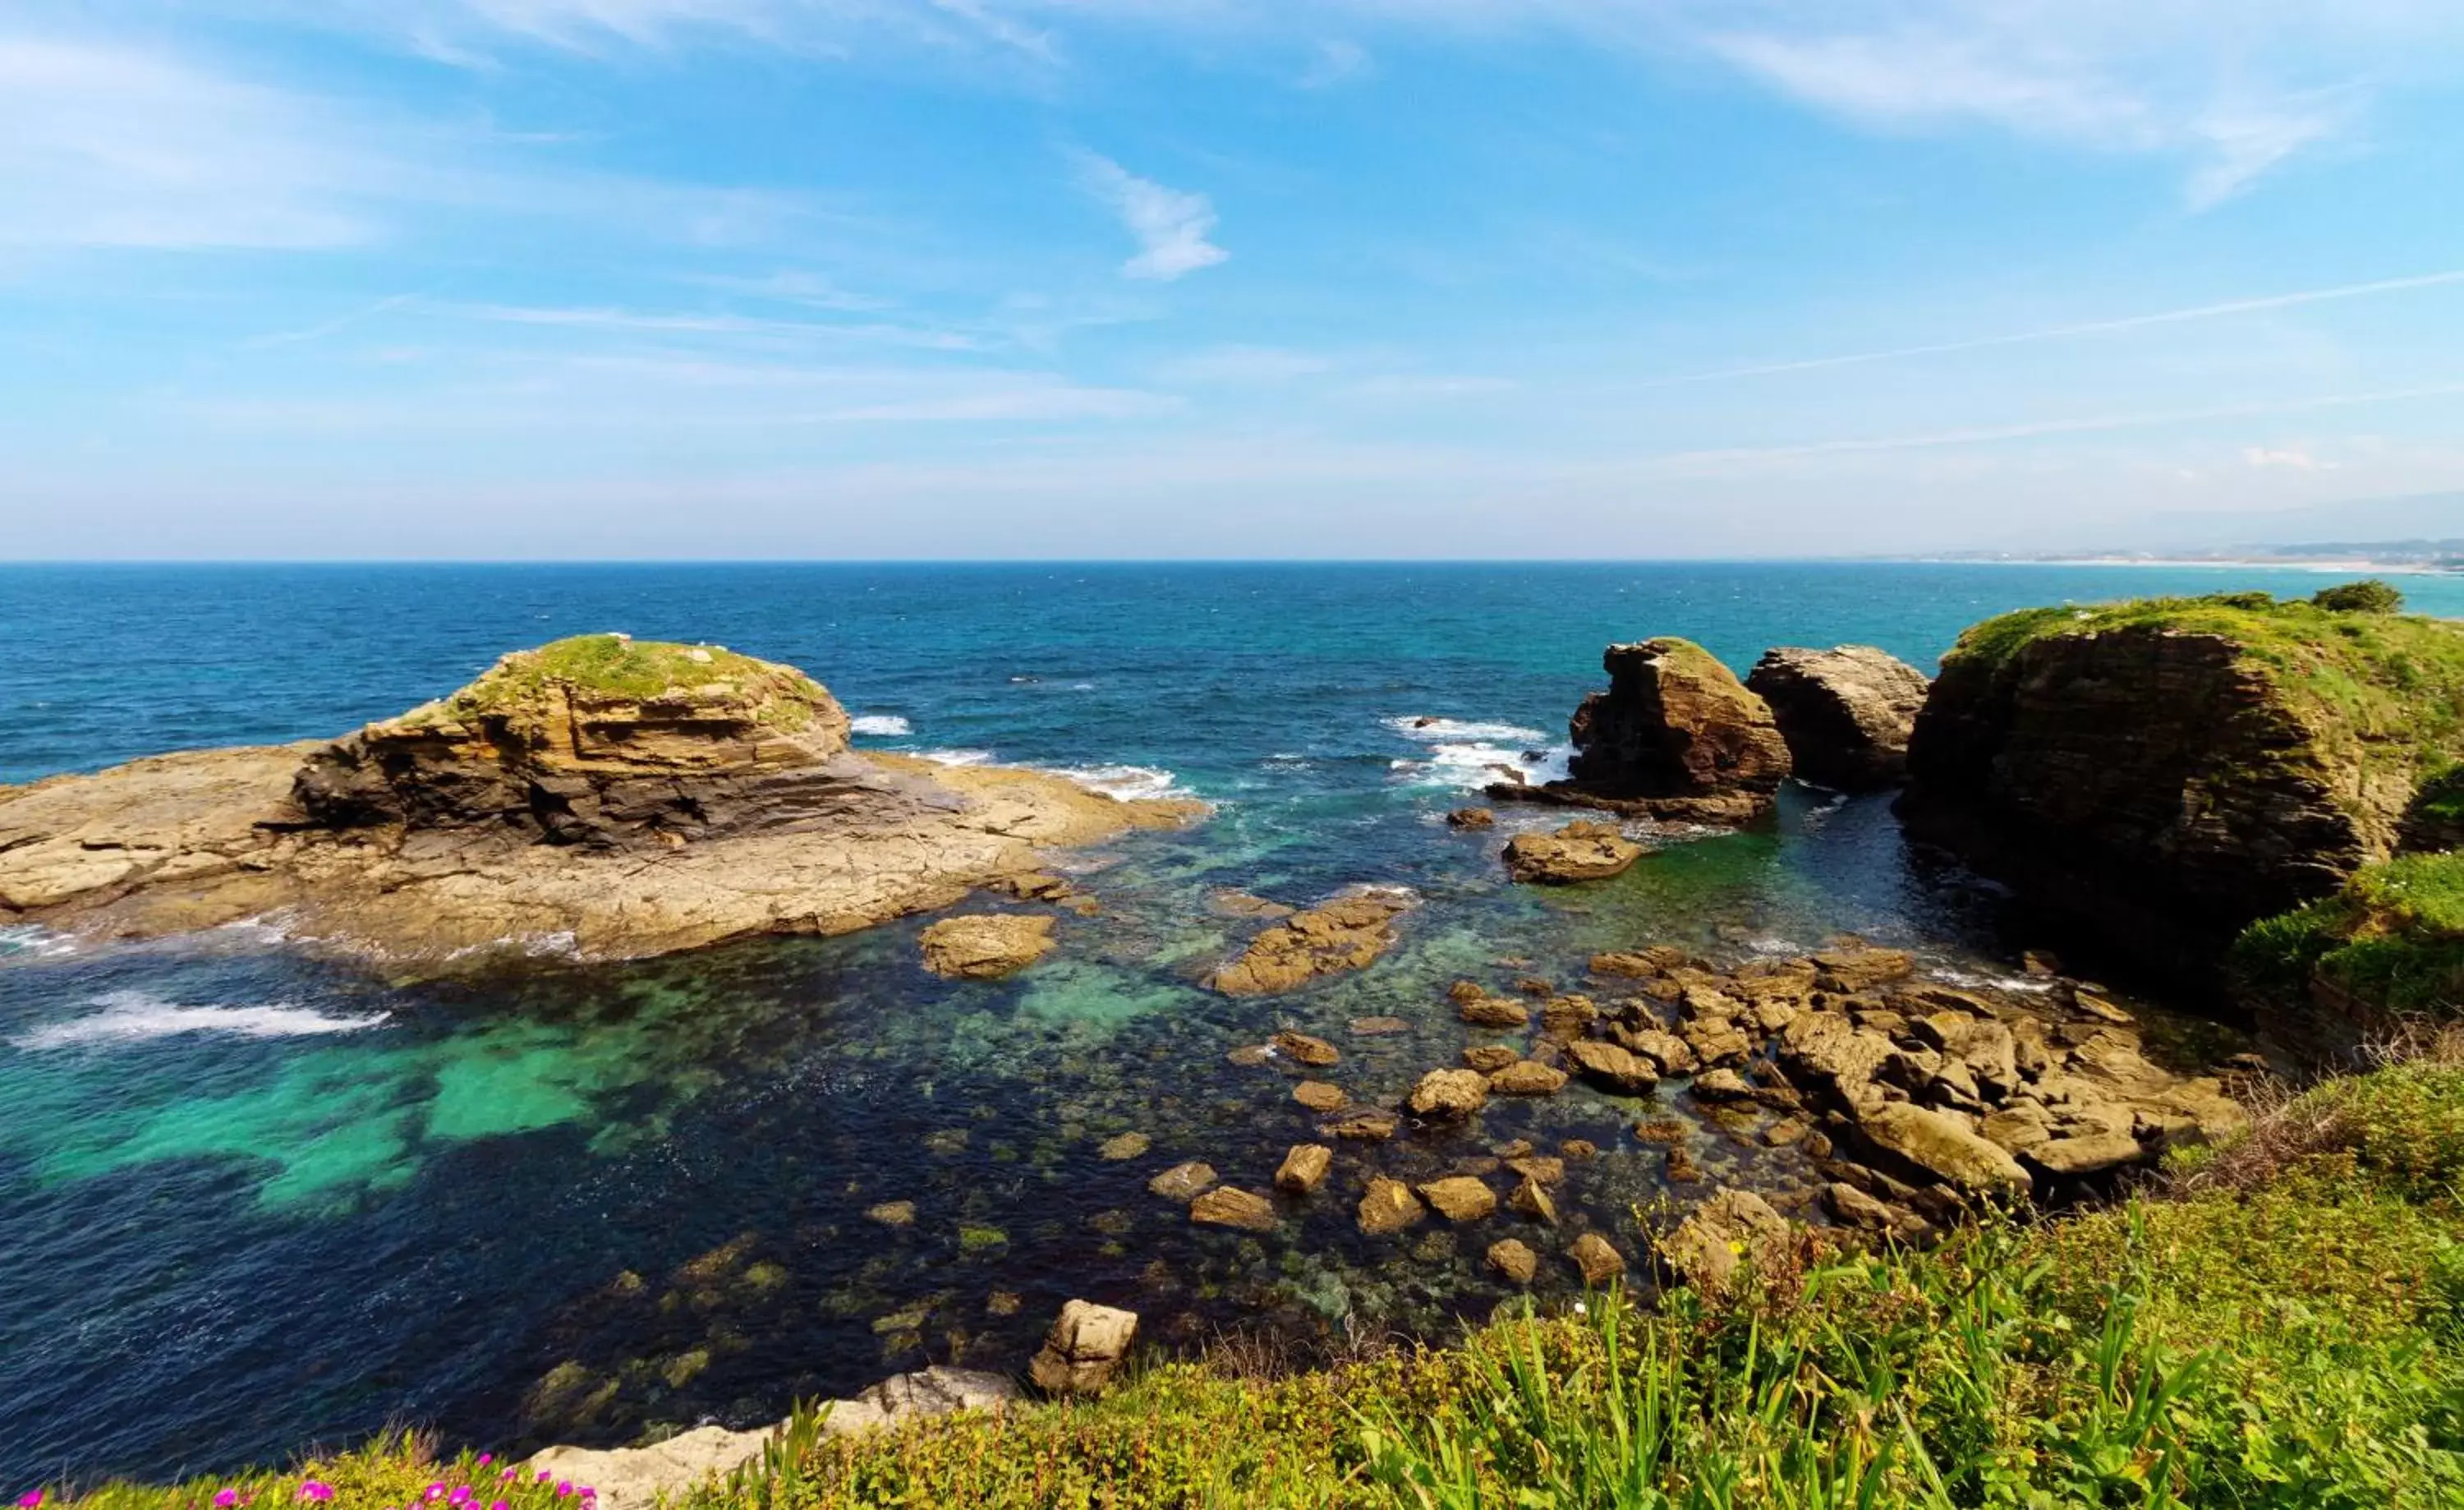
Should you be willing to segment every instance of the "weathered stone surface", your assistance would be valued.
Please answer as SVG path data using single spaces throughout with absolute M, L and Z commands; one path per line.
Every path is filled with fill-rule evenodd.
M 1031 964 L 1054 947 L 1052 918 L 1045 915 L 980 914 L 945 918 L 927 926 L 918 938 L 924 964 L 934 974 L 956 978 L 985 979 L 1008 975 Z
M 2057 1177 L 2074 1178 L 2099 1174 L 2141 1160 L 2146 1153 L 2136 1138 L 2119 1131 L 2052 1139 L 2030 1145 L 2023 1149 L 2024 1160 Z
M 1274 1181 L 1279 1188 L 1297 1194 L 1312 1193 L 1323 1182 L 1331 1166 L 1333 1152 L 1331 1147 L 1321 1144 L 1301 1144 L 1290 1147 L 1277 1171 Z
M 1749 1191 L 1725 1188 L 1692 1212 L 1660 1245 L 1660 1255 L 1679 1280 L 1710 1291 L 1726 1287 L 1745 1263 L 1769 1264 L 1789 1237 L 1789 1224 L 1761 1197 Z
M 1824 950 L 1812 956 L 1824 988 L 1850 993 L 1860 992 L 1908 976 L 1914 969 L 1914 959 L 1904 950 L 1864 947 Z
M 1482 1045 L 1467 1047 L 1461 1053 L 1464 1067 L 1485 1075 L 1491 1075 L 1522 1061 L 1522 1056 L 1516 1049 L 1504 1045 Z
M 2453 759 L 2463 748 L 2383 738 L 2372 697 L 2322 698 L 2319 684 L 2335 680 L 2398 706 L 2408 695 L 2397 679 L 2418 657 L 2375 658 L 2378 640 L 2344 640 L 2325 619 L 2247 616 L 2242 626 L 2135 606 L 1978 626 L 1949 655 L 1912 736 L 1905 816 L 1920 835 L 1947 847 L 2102 944 L 2161 966 L 2200 973 L 2243 925 L 2332 892 L 2362 864 L 2392 853 L 2424 760 Z M 2390 619 L 2384 639 L 2453 636 L 2454 627 Z
M 1270 1040 L 1271 1047 L 1280 1055 L 1295 1063 L 1313 1068 L 1331 1067 L 1340 1061 L 1340 1050 L 1326 1039 L 1291 1031 L 1277 1033 Z
M 1272 1199 L 1263 1195 L 1230 1187 L 1218 1187 L 1198 1197 L 1191 1205 L 1190 1213 L 1193 1222 L 1261 1232 L 1273 1231 L 1279 1224 Z
M 1525 1154 L 1502 1160 L 1503 1166 L 1519 1177 L 1529 1179 L 1544 1186 L 1556 1183 L 1563 1179 L 1565 1172 L 1565 1162 L 1562 1157 Z
M 1823 1198 L 1834 1216 L 1843 1224 L 1861 1230 L 1904 1238 L 1922 1235 L 1928 1224 L 1906 1208 L 1881 1199 L 1842 1181 L 1826 1186 Z
M 1422 1076 L 1406 1098 L 1404 1108 L 1417 1117 L 1433 1120 L 1460 1120 L 1476 1114 L 1485 1102 L 1489 1083 L 1479 1072 L 1469 1069 L 1434 1070 Z
M 1568 1254 L 1587 1286 L 1604 1286 L 1620 1277 L 1626 1270 L 1626 1258 L 1614 1245 L 1597 1233 L 1587 1232 L 1578 1236 L 1569 1248 Z
M 1684 1038 L 1654 1027 L 1634 1028 L 1621 1026 L 1616 1033 L 1617 1042 L 1648 1060 L 1663 1075 L 1681 1075 L 1689 1073 L 1697 1067 L 1697 1054 Z
M 845 748 L 844 714 L 803 674 L 709 647 L 661 646 L 597 635 L 511 656 L 461 694 L 330 744 L 189 752 L 0 791 L 0 922 L 31 922 L 98 936 L 141 937 L 203 929 L 278 910 L 305 948 L 379 958 L 395 978 L 484 966 L 491 953 L 556 944 L 585 961 L 640 957 L 761 934 L 843 932 L 956 902 L 971 888 L 1036 872 L 1042 850 L 1183 821 L 1203 810 L 1188 803 L 1122 803 L 1045 772 L 937 766 L 922 759 Z
M 1859 1132 L 1865 1141 L 1917 1172 L 1970 1194 L 2003 1195 L 2026 1192 L 2031 1183 L 2026 1172 L 2005 1150 L 1978 1135 L 1954 1117 L 1902 1101 L 1868 1106 L 1859 1121 Z
M 1390 1235 L 1415 1226 L 1424 1218 L 1426 1211 L 1419 1197 L 1403 1182 L 1381 1176 L 1372 1178 L 1356 1209 L 1357 1224 L 1361 1232 L 1370 1235 Z
M 1513 998 L 1477 994 L 1465 999 L 1458 999 L 1458 1015 L 1463 1022 L 1475 1026 L 1499 1030 L 1508 1030 L 1529 1026 L 1530 1012 L 1525 1004 Z
M 1527 1175 L 1517 1185 L 1509 1197 L 1508 1204 L 1513 1210 L 1530 1219 L 1553 1226 L 1559 1218 L 1554 1203 L 1542 1183 Z
M 1359 1108 L 1345 1113 L 1323 1123 L 1321 1129 L 1324 1135 L 1345 1140 L 1362 1142 L 1381 1142 L 1391 1139 L 1397 1130 L 1398 1120 L 1395 1113 L 1372 1108 Z
M 1306 1108 L 1322 1113 L 1334 1111 L 1345 1105 L 1350 1098 L 1340 1087 L 1325 1081 L 1306 1080 L 1294 1085 L 1293 1099 Z
M 1423 1183 L 1418 1188 L 1418 1193 L 1426 1204 L 1451 1222 L 1461 1223 L 1483 1220 L 1495 1212 L 1498 1203 L 1494 1190 L 1480 1179 L 1466 1176 L 1455 1176 Z
M 603 1510 L 653 1510 L 663 1499 L 758 1459 L 763 1445 L 780 1432 L 781 1426 L 742 1432 L 707 1425 L 647 1447 L 600 1450 L 564 1446 L 545 1448 L 521 1465 L 527 1475 L 546 1474 L 550 1480 L 590 1485 Z M 822 1430 L 831 1436 L 858 1434 L 904 1421 L 972 1410 L 1000 1410 L 1020 1397 L 1019 1388 L 1003 1375 L 935 1366 L 912 1374 L 897 1375 L 869 1388 L 852 1399 L 832 1402 Z
M 1095 1394 L 1109 1385 L 1125 1361 L 1137 1330 L 1138 1319 L 1134 1313 L 1074 1299 L 1064 1305 L 1042 1348 L 1030 1363 L 1030 1377 L 1039 1388 L 1055 1395 Z
M 1466 808 L 1450 811 L 1446 819 L 1449 827 L 1460 830 L 1488 829 L 1495 823 L 1495 814 L 1491 810 L 1485 808 Z
M 869 1219 L 892 1228 L 901 1228 L 913 1225 L 917 1213 L 916 1203 L 911 1200 L 895 1200 L 877 1204 L 868 1209 L 866 1214 Z
M 1563 1089 L 1569 1078 L 1564 1072 L 1533 1060 L 1525 1059 L 1513 1062 L 1489 1074 L 1487 1083 L 1490 1091 L 1500 1096 L 1541 1097 L 1553 1095 Z
M 1793 1082 L 1805 1092 L 1821 1096 L 1840 1110 L 1852 1109 L 1872 1097 L 1871 1077 L 1892 1055 L 1896 1048 L 1886 1034 L 1855 1027 L 1846 1017 L 1835 1012 L 1809 1012 L 1793 1019 L 1780 1034 L 1779 1061 Z
M 1224 995 L 1244 996 L 1290 991 L 1317 978 L 1365 968 L 1397 942 L 1394 921 L 1412 906 L 1408 898 L 1378 893 L 1350 896 L 1297 914 L 1265 930 L 1252 940 L 1241 957 L 1214 971 L 1205 983 Z
M 1783 648 L 1770 650 L 1750 671 L 1745 685 L 1767 702 L 1790 751 L 1795 774 L 1809 782 L 1846 790 L 1863 790 L 1895 785 L 1905 776 L 1907 742 L 1929 685 L 1924 674 L 1873 646 L 1842 646 L 1828 650 Z
M 1154 1176 L 1147 1185 L 1151 1193 L 1166 1199 L 1184 1203 L 1192 1201 L 1216 1182 L 1217 1173 L 1211 1166 L 1202 1162 L 1192 1161 L 1176 1166 Z
M 1696 1099 L 1712 1102 L 1733 1102 L 1753 1100 L 1757 1092 L 1736 1070 L 1724 1068 L 1708 1071 L 1699 1076 L 1690 1083 L 1690 1093 Z
M 1571 722 L 1573 749 L 1568 781 L 1527 788 L 1508 783 L 1488 788 L 1491 798 L 1597 806 L 1665 818 L 1704 821 L 1743 821 L 1764 810 L 1790 768 L 1789 752 L 1767 704 L 1702 648 L 1683 639 L 1660 638 L 1637 644 L 1611 645 L 1603 656 L 1611 686 L 1587 698 Z
M 1388 1015 L 1376 1015 L 1351 1019 L 1349 1029 L 1353 1034 L 1363 1036 L 1385 1036 L 1408 1033 L 1413 1025 L 1404 1018 Z
M 1133 1131 L 1122 1133 L 1105 1141 L 1098 1148 L 1099 1156 L 1110 1161 L 1124 1161 L 1142 1157 L 1151 1148 L 1152 1141 L 1148 1134 Z
M 1566 1055 L 1586 1078 L 1618 1095 L 1645 1095 L 1656 1087 L 1659 1077 L 1649 1064 L 1617 1044 L 1594 1040 L 1576 1040 L 1566 1045 Z
M 1485 1255 L 1488 1265 L 1502 1277 L 1514 1284 L 1529 1285 L 1537 1274 L 1538 1256 L 1529 1247 L 1518 1239 L 1507 1238 L 1490 1245 Z
M 1569 884 L 1609 878 L 1623 873 L 1646 853 L 1644 847 L 1624 837 L 1614 824 L 1576 820 L 1551 833 L 1519 833 L 1508 840 L 1502 856 L 1510 878 L 1518 882 L 1540 884 Z
M 1595 975 L 1639 979 L 1652 977 L 1684 965 L 1687 959 L 1684 951 L 1670 945 L 1651 945 L 1631 951 L 1595 953 L 1589 960 L 1589 969 Z

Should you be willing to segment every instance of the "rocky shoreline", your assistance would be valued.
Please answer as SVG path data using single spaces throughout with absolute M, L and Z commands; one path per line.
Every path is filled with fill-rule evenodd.
M 1031 897 L 1055 894 L 1039 869 L 1044 853 L 1192 821 L 1204 810 L 1193 802 L 1118 800 L 1046 772 L 992 766 L 960 767 L 847 746 L 847 719 L 825 690 L 799 672 L 711 647 L 653 644 L 607 634 L 516 654 L 454 696 L 332 743 L 184 752 L 0 792 L 0 919 L 103 938 L 144 938 L 265 921 L 303 944 L 417 975 L 512 952 L 551 953 L 584 962 L 644 957 L 759 935 L 841 933 L 955 903 L 980 887 Z

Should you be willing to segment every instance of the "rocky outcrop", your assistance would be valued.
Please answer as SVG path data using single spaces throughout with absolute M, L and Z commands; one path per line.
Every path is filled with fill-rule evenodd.
M 1375 962 L 1398 941 L 1393 922 L 1412 905 L 1409 898 L 1377 891 L 1346 897 L 1294 915 L 1257 935 L 1240 957 L 1217 969 L 1205 981 L 1212 989 L 1232 996 L 1273 994 L 1292 990 L 1319 977 L 1360 969 Z
M 1186 821 L 1201 810 L 1185 803 L 1121 802 L 1045 772 L 964 766 L 846 748 L 846 718 L 826 692 L 801 673 L 712 647 L 652 644 L 601 634 L 510 655 L 462 693 L 330 744 L 205 751 L 160 757 L 0 792 L 0 922 L 29 922 L 102 936 L 142 937 L 207 928 L 271 913 L 303 944 L 378 960 L 404 976 L 483 963 L 491 949 L 551 950 L 586 960 L 638 957 L 767 933 L 838 933 L 957 901 L 971 889 L 1035 873 L 1040 851 Z
M 1030 1363 L 1030 1377 L 1039 1388 L 1051 1395 L 1088 1395 L 1102 1392 L 1123 1366 L 1138 1327 L 1136 1313 L 1073 1299 L 1064 1305 L 1042 1347 Z
M 1873 646 L 1842 646 L 1828 650 L 1779 648 L 1767 652 L 1750 672 L 1745 685 L 1768 703 L 1790 752 L 1794 774 L 1809 782 L 1844 790 L 1863 790 L 1898 785 L 1905 776 L 1908 741 L 1929 687 L 1925 674 Z
M 522 1465 L 526 1473 L 591 1488 L 602 1510 L 652 1510 L 684 1491 L 759 1461 L 764 1446 L 784 1431 L 781 1425 L 740 1432 L 717 1426 L 703 1426 L 646 1447 L 598 1450 L 560 1445 L 539 1451 Z M 935 1366 L 883 1381 L 850 1399 L 828 1402 L 821 1431 L 828 1436 L 855 1435 L 907 1421 L 968 1410 L 1001 1410 L 1021 1397 L 1018 1386 L 1001 1374 Z
M 1761 1196 L 1743 1189 L 1724 1188 L 1691 1213 L 1659 1246 L 1660 1255 L 1677 1279 L 1709 1292 L 1725 1288 L 1747 1262 L 1769 1267 L 1791 1235 L 1788 1224 Z
M 1568 884 L 1613 877 L 1623 873 L 1648 851 L 1625 837 L 1614 824 L 1588 821 L 1571 822 L 1552 833 L 1517 833 L 1506 846 L 1502 857 L 1510 877 L 1519 883 Z
M 1053 920 L 1048 916 L 1015 914 L 984 914 L 943 919 L 926 927 L 918 938 L 924 965 L 934 974 L 954 978 L 991 979 L 1013 973 L 1035 962 L 1053 947 Z
M 1566 781 L 1535 787 L 1505 782 L 1486 788 L 1491 798 L 1593 807 L 1664 819 L 1714 822 L 1744 822 L 1764 811 L 1790 769 L 1790 755 L 1768 705 L 1705 651 L 1684 639 L 1662 637 L 1636 644 L 1612 645 L 1603 655 L 1612 686 L 1586 699 L 1572 719 L 1571 735 L 1574 748 Z
M 2464 627 L 2389 614 L 2343 614 L 2236 597 L 2027 611 L 1975 626 L 1947 656 L 1913 732 L 1903 812 L 1913 832 L 2017 887 L 2029 900 L 2104 946 L 2201 976 L 2243 925 L 2331 892 L 2362 864 L 2392 852 L 2427 772 L 2464 753 Z

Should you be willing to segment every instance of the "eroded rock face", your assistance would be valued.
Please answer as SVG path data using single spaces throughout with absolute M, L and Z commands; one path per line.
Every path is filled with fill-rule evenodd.
M 1828 650 L 1780 648 L 1768 651 L 1748 676 L 1746 686 L 1767 702 L 1791 754 L 1794 773 L 1807 781 L 1847 791 L 1895 786 L 1905 777 L 1908 739 L 1930 684 L 1921 672 L 1874 646 L 1842 646 Z
M 1745 1189 L 1724 1188 L 1691 1213 L 1660 1245 L 1660 1254 L 1678 1279 L 1707 1291 L 1727 1287 L 1747 1261 L 1768 1266 L 1789 1238 L 1789 1225 L 1762 1197 Z
M 2108 946 L 2197 977 L 2241 926 L 2331 892 L 2363 862 L 2387 855 L 2398 842 L 2415 777 L 2381 729 L 2358 726 L 2334 712 L 2334 701 L 2299 692 L 2305 666 L 2328 661 L 2333 645 L 2256 650 L 2226 634 L 2149 621 L 2103 629 L 2083 610 L 2071 622 L 2024 633 L 2003 619 L 1973 630 L 1948 656 L 1913 731 L 1903 811 L 1912 833 L 1951 849 Z
M 1506 782 L 1486 788 L 1491 798 L 1595 806 L 1663 818 L 1715 822 L 1742 822 L 1764 811 L 1790 769 L 1790 756 L 1769 706 L 1706 652 L 1687 640 L 1665 636 L 1636 644 L 1610 645 L 1603 656 L 1611 686 L 1585 699 L 1569 726 L 1574 749 L 1566 781 L 1534 788 Z
M 112 938 L 200 930 L 279 910 L 303 946 L 380 960 L 397 976 L 483 965 L 489 950 L 546 947 L 585 960 L 634 958 L 761 934 L 843 932 L 958 901 L 968 890 L 1035 874 L 1040 851 L 1186 821 L 1201 810 L 1185 804 L 1124 803 L 1040 771 L 941 766 L 916 758 L 846 749 L 844 714 L 803 674 L 708 647 L 641 645 L 597 635 L 510 657 L 461 694 L 329 744 L 188 752 L 0 792 L 0 922 L 31 922 Z
M 1205 984 L 1223 994 L 1237 996 L 1270 994 L 1291 990 L 1319 977 L 1363 968 L 1386 952 L 1398 940 L 1393 922 L 1412 906 L 1409 898 L 1378 893 L 1346 897 L 1296 914 L 1257 935 L 1241 957 L 1214 971 Z
M 1894 1101 L 1867 1108 L 1857 1124 L 1860 1137 L 1885 1158 L 1899 1162 L 1923 1178 L 1938 1180 L 1970 1195 L 2025 1195 L 2031 1184 L 2028 1174 L 2008 1152 L 1979 1135 L 1954 1115 Z

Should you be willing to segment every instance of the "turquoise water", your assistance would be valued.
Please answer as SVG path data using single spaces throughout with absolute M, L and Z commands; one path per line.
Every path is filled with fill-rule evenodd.
M 1136 836 L 1087 858 L 1103 917 L 1063 920 L 1057 958 L 1007 983 L 940 983 L 915 966 L 913 923 L 837 941 L 778 941 L 601 970 L 554 966 L 410 989 L 287 952 L 275 930 L 244 927 L 139 946 L 85 949 L 27 930 L 0 942 L 0 1486 L 61 1468 L 158 1474 L 271 1457 L 409 1415 L 495 1446 L 526 1432 L 525 1399 L 565 1410 L 604 1389 L 597 1412 L 557 1433 L 621 1437 L 654 1424 L 750 1423 L 927 1360 L 1015 1367 L 1069 1294 L 1133 1305 L 1167 1343 L 1259 1325 L 1307 1341 L 1366 1326 L 1436 1333 L 1503 1298 L 1478 1268 L 1483 1228 L 1372 1242 L 1351 1230 L 1352 1149 L 1331 1190 L 1266 1236 L 1199 1231 L 1143 1187 L 1167 1163 L 1199 1157 L 1251 1188 L 1312 1127 L 1276 1069 L 1235 1069 L 1224 1053 L 1293 1025 L 1345 1045 L 1334 1077 L 1363 1100 L 1391 1097 L 1466 1041 L 1441 990 L 1455 975 L 1573 977 L 1592 948 L 1668 939 L 1731 957 L 1853 931 L 1920 948 L 1938 970 L 2005 971 L 2030 934 L 1991 889 L 1907 852 L 1884 801 L 1789 790 L 1775 820 L 1749 833 L 1674 843 L 1613 884 L 1544 895 L 1504 885 L 1490 836 L 1455 834 L 1441 822 L 1496 761 L 1544 768 L 1608 641 L 1683 633 L 1742 668 L 1770 644 L 1867 641 L 1926 664 L 1970 621 L 2012 606 L 2156 591 L 2315 588 L 2306 572 L 2012 566 L 1689 565 L 1522 566 L 922 566 L 0 568 L 0 782 L 94 767 L 165 748 L 325 736 L 454 687 L 505 649 L 583 630 L 713 640 L 811 669 L 865 722 L 861 744 L 1068 767 L 1117 789 L 1203 795 L 1218 815 L 1191 833 Z M 1371 971 L 1287 998 L 1227 1003 L 1194 983 L 1255 926 L 1209 909 L 1221 887 L 1300 903 L 1361 882 L 1411 886 L 1422 899 L 1397 951 Z M 1662 1194 L 1657 1158 L 1626 1132 L 1640 1106 L 1577 1091 L 1368 1156 L 1379 1170 L 1422 1177 L 1504 1138 L 1592 1138 L 1605 1152 L 1569 1177 L 1569 1221 L 1619 1232 Z M 1805 1175 L 1790 1157 L 1706 1129 L 1699 1156 L 1783 1189 Z M 2417 607 L 2464 615 L 2464 581 L 2412 581 Z M 1113 1164 L 1095 1145 L 1124 1130 L 1152 1136 L 1150 1156 Z M 1410 1032 L 1363 1039 L 1348 1021 L 1399 1015 Z M 916 1220 L 892 1229 L 864 1212 L 904 1199 Z

